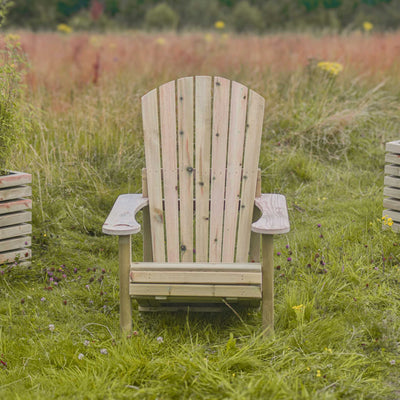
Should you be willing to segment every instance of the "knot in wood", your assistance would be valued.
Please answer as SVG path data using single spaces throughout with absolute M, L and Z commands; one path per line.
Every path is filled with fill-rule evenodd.
M 181 245 L 180 249 L 181 247 L 181 251 L 183 251 L 183 252 L 187 250 L 186 246 L 185 245 Z
M 186 168 L 187 172 L 192 173 L 193 172 L 193 168 L 189 166 L 189 167 Z

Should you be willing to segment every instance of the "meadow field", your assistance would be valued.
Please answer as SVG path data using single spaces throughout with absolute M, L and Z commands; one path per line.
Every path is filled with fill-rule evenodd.
M 115 35 L 14 32 L 27 58 L 25 81 L 19 111 L 22 127 L 8 167 L 33 174 L 33 258 L 31 267 L 0 265 L 0 399 L 7 399 L 352 399 L 400 399 L 400 240 L 397 233 L 382 229 L 384 148 L 386 142 L 400 138 L 400 33 L 328 35 L 285 34 L 262 36 L 239 36 L 210 33 L 148 34 L 134 31 Z M 275 336 L 263 339 L 259 309 L 223 314 L 141 314 L 133 301 L 134 331 L 130 337 L 119 333 L 118 260 L 118 239 L 101 234 L 101 227 L 118 194 L 141 192 L 141 169 L 144 165 L 140 105 L 140 99 L 146 92 L 169 80 L 191 75 L 218 75 L 243 83 L 264 96 L 266 103 L 260 164 L 263 193 L 283 193 L 287 198 L 292 232 L 275 240 Z M 133 236 L 133 260 L 142 261 L 142 237 Z M 344 69 L 333 73 L 318 66 L 319 61 L 338 62 Z

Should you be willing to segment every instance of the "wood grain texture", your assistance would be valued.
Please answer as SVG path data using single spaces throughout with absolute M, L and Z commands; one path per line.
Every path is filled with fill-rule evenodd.
M 128 235 L 138 233 L 140 230 L 140 225 L 136 220 L 136 215 L 138 211 L 149 204 L 149 200 L 147 198 L 143 198 L 141 194 L 125 194 L 119 196 L 114 204 L 114 205 L 102 228 L 103 233 L 110 235 Z
M 131 259 L 131 238 L 128 234 L 124 236 L 119 236 L 119 274 L 120 318 L 120 325 L 121 331 L 125 332 L 129 332 L 132 327 L 132 314 L 131 301 L 129 291 L 129 271 Z
M 195 76 L 195 138 L 196 148 L 195 152 L 196 180 L 195 186 L 196 208 L 196 213 L 195 217 L 196 225 L 196 244 L 195 248 L 196 262 L 203 262 L 208 260 L 209 228 L 209 202 L 210 180 L 210 157 L 211 135 L 211 77 L 205 76 Z
M 0 215 L 0 227 L 2 227 L 20 224 L 22 223 L 29 222 L 32 220 L 32 213 L 27 211 L 21 211 L 23 212 L 9 213 L 11 214 Z
M 384 198 L 383 202 L 383 206 L 386 208 L 391 209 L 396 211 L 400 211 L 400 201 L 399 199 L 389 198 Z
M 240 189 L 241 181 L 246 119 L 246 115 L 248 96 L 248 88 L 236 82 L 232 81 L 228 146 L 226 187 L 223 236 L 222 259 L 223 262 L 234 262 L 237 223 L 238 207 L 240 196 Z
M 387 186 L 391 187 L 400 188 L 400 177 L 385 176 L 384 179 L 384 185 Z
M 28 184 L 32 182 L 32 176 L 31 174 L 15 171 L 9 171 L 9 175 L 0 175 L 0 189 L 8 187 L 24 185 Z
M 396 188 L 386 187 L 385 186 L 383 192 L 384 196 L 386 196 L 394 198 L 400 199 L 400 189 Z
M 400 141 L 394 141 L 386 143 L 385 149 L 386 147 L 386 152 L 395 153 L 400 154 Z
M 273 257 L 273 235 L 264 234 L 262 237 L 262 255 L 263 259 L 262 266 L 262 327 L 264 336 L 267 336 L 273 333 L 274 329 L 274 280 Z
M 4 252 L 19 249 L 25 248 L 31 246 L 31 237 L 29 236 L 21 236 L 23 237 L 11 238 L 13 239 L 2 240 L 0 243 L 0 252 Z
M 254 285 L 199 285 L 189 284 L 185 285 L 171 284 L 138 284 L 130 283 L 130 296 L 163 296 L 208 297 L 229 297 L 253 299 L 261 299 L 261 287 Z
M 385 209 L 387 210 L 383 210 L 382 217 L 386 216 L 390 218 L 392 218 L 393 222 L 400 222 L 400 211 Z
M 19 236 L 28 235 L 32 233 L 32 228 L 31 224 L 22 224 L 14 226 L 0 228 L 0 240 L 11 238 Z
M 243 163 L 243 173 L 241 190 L 238 227 L 237 240 L 236 261 L 241 262 L 246 262 L 249 256 L 249 252 L 254 201 L 257 184 L 258 168 L 263 122 L 265 102 L 263 98 L 250 89 L 247 117 L 246 132 L 246 138 Z
M 165 261 L 165 253 L 164 220 L 164 216 L 162 200 L 163 198 L 161 176 L 161 166 L 160 143 L 159 130 L 158 107 L 157 90 L 155 89 L 142 97 L 142 113 L 146 162 L 149 199 L 149 205 L 152 241 L 153 257 L 154 261 L 162 262 Z
M 258 263 L 260 260 L 260 244 L 261 234 L 251 231 L 250 241 L 249 256 L 249 261 L 253 263 Z M 258 169 L 257 176 L 257 182 L 256 186 L 255 197 L 261 197 L 261 171 L 262 170 Z M 262 215 L 260 210 L 253 204 L 253 213 L 252 222 L 256 222 Z
M 394 164 L 400 165 L 400 154 L 386 153 L 385 156 L 385 162 L 391 163 Z
M 143 214 L 142 230 L 143 234 L 143 260 L 147 262 L 153 261 L 152 244 L 151 227 L 149 206 L 144 207 L 142 212 Z M 142 170 L 142 194 L 144 198 L 148 198 L 147 170 L 144 167 Z
M 22 198 L 24 197 L 31 196 L 32 194 L 32 190 L 31 186 L 18 186 L 16 187 L 12 187 L 0 189 L 0 201 L 4 201 Z
M 0 204 L 0 215 L 19 211 L 27 210 L 32 208 L 32 200 L 30 199 L 16 199 L 18 200 L 13 200 L 2 202 Z
M 213 120 L 212 133 L 212 160 L 211 183 L 210 220 L 209 249 L 209 262 L 216 262 L 221 261 L 222 253 L 223 219 L 224 213 L 224 204 L 226 180 L 227 147 L 228 137 L 229 112 L 230 98 L 230 81 L 216 76 L 214 80 Z
M 392 164 L 390 165 L 386 165 L 384 169 L 385 174 L 390 175 L 400 176 L 400 166 L 398 165 Z
M 26 260 L 30 258 L 31 258 L 31 249 L 25 249 L 27 248 L 23 249 L 19 249 L 17 250 L 0 253 L 0 264 L 7 263 L 11 263 L 17 260 Z
M 164 208 L 165 212 L 165 222 L 167 261 L 172 262 L 179 261 L 179 225 L 178 202 L 177 159 L 176 105 L 175 86 L 175 81 L 172 81 L 159 87 L 160 101 L 160 119 L 161 139 L 163 178 L 163 183 L 165 204 Z
M 181 284 L 251 284 L 261 285 L 261 273 L 233 272 L 202 272 L 182 270 L 178 271 L 171 271 L 167 272 L 162 270 L 154 271 L 139 271 L 131 270 L 130 274 L 131 282 L 142 283 L 158 283 Z
M 177 271 L 182 271 L 205 272 L 209 273 L 214 272 L 222 272 L 226 273 L 237 272 L 244 272 L 248 273 L 252 272 L 259 273 L 261 272 L 261 265 L 257 263 L 209 263 L 207 262 L 201 263 L 153 263 L 135 262 L 131 264 L 131 271 L 162 271 L 166 272 Z
M 177 84 L 178 88 L 177 93 L 178 127 L 179 172 L 180 222 L 180 240 L 181 262 L 193 262 L 193 196 L 194 174 L 194 142 L 193 138 L 194 132 L 193 128 L 194 120 L 194 90 L 193 77 L 178 79 Z
M 270 234 L 268 235 L 286 233 L 290 231 L 289 219 L 287 209 L 286 200 L 283 195 L 275 194 L 262 194 L 261 197 L 255 199 L 255 205 L 261 210 L 262 214 L 260 219 L 252 224 L 252 231 L 263 234 Z

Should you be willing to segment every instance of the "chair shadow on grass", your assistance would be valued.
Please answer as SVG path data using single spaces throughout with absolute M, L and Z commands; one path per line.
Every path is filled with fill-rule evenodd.
M 134 328 L 137 323 L 140 329 L 157 334 L 162 331 L 168 331 L 169 334 L 180 336 L 187 334 L 195 334 L 210 339 L 225 336 L 227 332 L 234 332 L 240 335 L 247 335 L 251 333 L 259 333 L 261 316 L 259 311 L 259 307 L 251 307 L 234 305 L 230 305 L 223 308 L 218 312 L 205 312 L 191 311 L 190 306 L 183 310 L 172 312 L 168 311 L 160 312 L 139 312 L 138 309 L 134 309 Z

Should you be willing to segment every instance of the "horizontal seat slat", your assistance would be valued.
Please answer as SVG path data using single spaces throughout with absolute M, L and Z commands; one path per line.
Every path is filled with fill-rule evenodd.
M 228 297 L 252 299 L 261 299 L 261 287 L 253 285 L 212 285 L 172 284 L 130 284 L 129 289 L 129 294 L 132 296 L 142 296 L 147 297 L 156 296 L 176 296 L 197 297 L 224 298 Z
M 133 271 L 130 272 L 131 282 L 138 283 L 160 283 L 193 284 L 238 284 L 261 285 L 261 273 L 251 272 L 253 273 L 233 272 L 197 272 L 193 271 L 189 272 L 182 271 L 176 272 L 178 271 Z
M 186 271 L 209 272 L 261 272 L 261 265 L 258 263 L 187 263 L 164 263 L 142 262 L 135 263 L 131 263 L 131 270 L 138 271 Z

